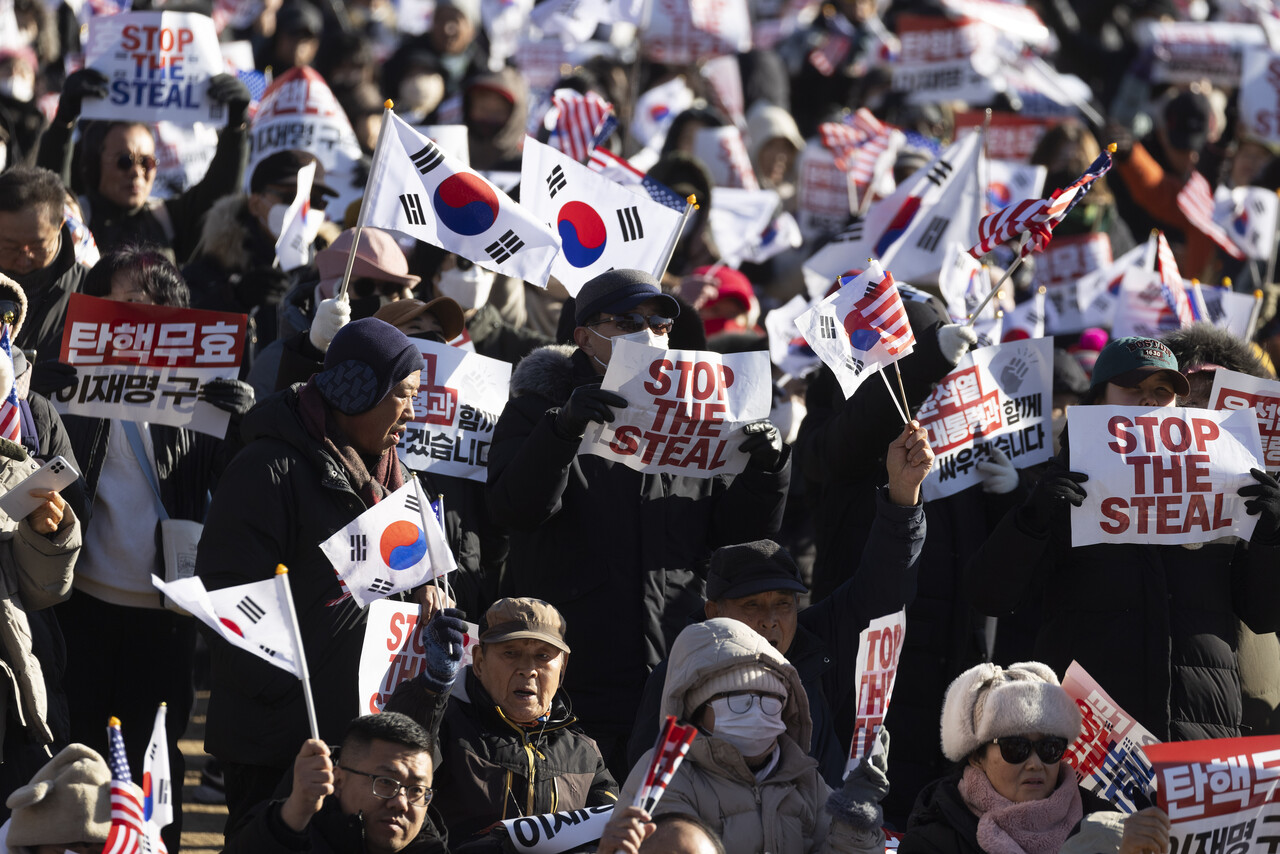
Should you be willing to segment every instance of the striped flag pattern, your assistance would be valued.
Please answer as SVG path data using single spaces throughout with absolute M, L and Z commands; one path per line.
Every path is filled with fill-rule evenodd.
M 551 140 L 553 146 L 579 163 L 585 161 L 595 146 L 595 141 L 607 117 L 613 113 L 614 108 L 610 103 L 595 92 L 580 93 L 572 89 L 565 88 L 555 90 L 552 97 L 554 107 L 557 111 L 556 125 Z
M 1209 238 L 1223 251 L 1234 259 L 1241 260 L 1246 256 L 1222 227 L 1213 219 L 1214 207 L 1213 193 L 1205 177 L 1198 171 L 1192 170 L 1191 176 L 1177 196 L 1176 201 L 1178 207 L 1193 227 Z
M 16 382 L 10 386 L 8 395 L 0 405 L 0 436 L 13 442 L 21 444 L 21 413 L 17 395 Z M 10 365 L 10 373 L 13 374 L 11 341 L 8 324 L 0 324 L 4 328 L 0 335 L 0 357 L 6 360 Z
M 677 724 L 674 716 L 667 716 L 655 746 L 653 754 L 642 785 L 636 795 L 635 805 L 641 806 L 650 813 L 661 798 L 697 735 L 697 728 L 691 725 L 685 726 Z
M 1169 308 L 1177 318 L 1180 326 L 1188 326 L 1196 321 L 1194 305 L 1190 294 L 1183 284 L 1183 280 L 1168 242 L 1164 234 L 1160 233 L 1158 238 L 1156 268 L 1160 278 L 1162 295 Z
M 687 205 L 687 200 L 657 180 L 650 177 L 623 158 L 603 148 L 596 148 L 591 151 L 586 166 L 621 185 L 640 185 L 652 200 L 683 213 Z
M 863 294 L 856 299 L 853 310 L 845 317 L 844 325 L 852 337 L 856 329 L 869 329 L 879 334 L 880 342 L 891 356 L 907 355 L 914 348 L 915 340 L 900 293 L 890 272 L 886 270 L 880 282 L 869 281 Z M 854 276 L 840 281 L 841 287 L 853 281 Z
M 830 77 L 838 66 L 842 64 L 853 43 L 851 38 L 839 33 L 827 33 L 820 46 L 815 47 L 808 56 L 810 63 L 824 76 Z
M 109 749 L 108 762 L 111 772 L 111 824 L 106 842 L 103 847 L 103 854 L 147 854 L 154 851 L 165 852 L 164 844 L 155 837 L 159 849 L 155 849 L 144 825 L 144 812 L 140 792 L 132 780 L 118 718 L 111 717 L 107 729 Z
M 861 184 L 868 183 L 873 177 L 873 170 L 877 160 L 890 144 L 892 128 L 878 120 L 871 111 L 864 107 L 859 109 L 844 122 L 827 122 L 819 126 L 820 137 L 824 146 L 834 154 L 837 167 L 849 173 L 854 180 Z

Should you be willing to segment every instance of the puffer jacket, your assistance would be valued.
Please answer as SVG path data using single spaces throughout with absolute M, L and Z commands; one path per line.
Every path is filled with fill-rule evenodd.
M 0 570 L 4 589 L 0 601 L 0 687 L 8 695 L 7 714 L 0 715 L 0 744 L 10 722 L 22 727 L 32 742 L 38 745 L 48 745 L 56 741 L 50 719 L 50 690 L 56 690 L 60 677 L 49 681 L 46 673 L 41 661 L 66 655 L 56 623 L 33 614 L 65 600 L 70 594 L 74 567 L 82 543 L 80 524 L 69 504 L 64 511 L 69 518 L 52 537 L 38 534 L 25 519 L 16 522 L 0 512 Z M 20 461 L 6 459 L 0 470 L 0 494 L 6 493 L 39 468 L 39 462 L 30 458 Z
M 674 643 L 660 713 L 683 717 L 686 695 L 716 675 L 748 664 L 762 664 L 775 671 L 788 686 L 788 696 L 782 714 L 787 731 L 779 737 L 777 764 L 764 780 L 758 781 L 735 745 L 700 731 L 653 814 L 679 813 L 695 815 L 709 823 L 724 842 L 725 850 L 740 854 L 807 854 L 811 852 L 883 852 L 884 838 L 879 828 L 860 830 L 832 817 L 825 809 L 830 790 L 821 777 L 816 760 L 807 755 L 811 733 L 808 702 L 797 671 L 765 639 L 740 622 L 729 619 L 714 619 L 688 627 Z M 652 754 L 652 749 L 633 768 L 620 796 L 621 803 L 630 803 L 643 782 Z
M 227 842 L 222 854 L 279 854 L 305 852 L 309 854 L 365 854 L 366 848 L 362 814 L 348 815 L 343 812 L 336 796 L 328 796 L 320 811 L 314 815 L 303 832 L 296 832 L 286 825 L 280 814 L 284 801 L 274 800 L 258 805 L 252 813 L 248 822 Z M 447 854 L 448 846 L 438 835 L 429 814 L 421 830 L 398 854 Z
M 27 303 L 21 328 L 14 338 L 14 346 L 22 350 L 36 350 L 36 362 L 58 358 L 70 295 L 81 290 L 89 268 L 77 261 L 75 254 L 75 243 L 69 225 L 64 223 L 62 227 L 60 249 L 48 268 L 31 273 L 12 277 L 22 287 Z
M 611 804 L 617 801 L 617 787 L 594 741 L 582 733 L 563 693 L 556 693 L 546 725 L 527 730 L 507 718 L 468 666 L 456 681 L 439 725 L 438 743 L 441 754 L 433 785 L 436 794 L 432 804 L 443 818 L 452 846 L 477 842 L 494 823 L 511 818 Z M 417 678 L 401 683 L 384 709 L 406 713 L 430 727 L 429 710 L 434 694 Z
M 560 438 L 553 426 L 560 408 L 577 386 L 601 381 L 586 355 L 572 347 L 554 346 L 536 350 L 522 361 L 512 376 L 512 396 L 498 421 L 490 454 L 487 503 L 495 522 L 511 530 L 511 547 L 498 592 L 504 596 L 535 596 L 557 607 L 567 623 L 567 643 L 575 651 L 565 686 L 592 734 L 603 731 L 625 738 L 629 734 L 647 675 L 662 659 L 694 610 L 702 606 L 705 573 L 714 548 L 771 536 L 781 524 L 790 474 L 789 451 L 785 451 L 775 470 L 767 471 L 749 464 L 740 475 L 697 478 L 667 474 L 646 474 L 594 455 L 578 455 L 580 440 Z

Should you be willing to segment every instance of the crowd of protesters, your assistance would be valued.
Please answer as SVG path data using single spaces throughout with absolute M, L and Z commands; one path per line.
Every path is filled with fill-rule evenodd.
M 909 852 L 1167 852 L 1170 819 L 1150 804 L 1126 817 L 1080 785 L 1062 757 L 1081 730 L 1081 714 L 1060 683 L 1074 660 L 1161 742 L 1280 732 L 1280 484 L 1265 471 L 1238 472 L 1254 534 L 1183 545 L 1073 544 L 1069 515 L 1091 489 L 1070 436 L 1071 406 L 1208 407 L 1217 370 L 1275 380 L 1280 357 L 1275 212 L 1253 214 L 1263 251 L 1247 254 L 1188 197 L 1249 188 L 1280 192 L 1280 140 L 1244 113 L 1240 73 L 1172 74 L 1151 24 L 1233 22 L 1275 39 L 1280 17 L 1269 4 L 1154 0 L 971 3 L 966 0 L 677 2 L 685 24 L 654 28 L 664 2 L 622 3 L 357 2 L 177 0 L 153 8 L 212 16 L 223 41 L 248 43 L 256 67 L 212 77 L 207 95 L 225 114 L 200 176 L 160 182 L 160 136 L 151 123 L 81 118 L 87 104 L 108 95 L 109 77 L 83 63 L 82 26 L 115 4 L 16 0 L 0 6 L 0 315 L 13 356 L 0 356 L 0 394 L 21 428 L 0 438 L 0 493 L 59 455 L 81 474 L 64 489 L 33 491 L 20 519 L 0 513 L 0 685 L 0 798 L 10 852 L 102 851 L 111 827 L 108 716 L 134 723 L 126 757 L 140 774 L 146 724 L 165 702 L 176 816 L 162 834 L 169 853 L 181 850 L 183 773 L 201 772 L 200 799 L 227 803 L 227 852 L 502 852 L 501 820 L 618 805 L 586 850 L 613 852 L 880 852 L 890 829 Z M 1053 338 L 1053 459 L 1024 470 L 998 450 L 977 465 L 978 484 L 925 501 L 936 452 L 915 413 L 981 338 L 941 288 L 939 266 L 899 280 L 915 348 L 892 371 L 847 395 L 837 372 L 767 322 L 793 298 L 823 299 L 805 263 L 876 220 L 875 204 L 948 148 L 986 107 L 1032 134 L 1023 159 L 1042 168 L 1043 196 L 1072 183 L 1113 143 L 1113 162 L 1053 233 L 1104 248 L 1059 286 L 1099 270 L 1160 230 L 1183 276 L 1258 297 L 1256 311 L 1234 329 L 1177 316 L 1149 336 L 1040 323 L 1030 335 Z M 446 248 L 356 223 L 388 98 L 411 125 L 465 127 L 467 162 L 518 198 L 522 148 L 556 136 L 555 89 L 613 105 L 595 144 L 682 197 L 696 197 L 661 276 L 618 264 L 576 288 L 523 282 Z M 161 424 L 63 414 L 50 402 L 81 379 L 60 357 L 71 295 L 245 314 L 248 332 L 239 377 L 209 381 L 200 398 L 230 415 L 225 438 Z M 642 471 L 581 451 L 588 433 L 615 420 L 630 401 L 601 386 L 620 341 L 725 354 L 778 349 L 778 333 L 809 358 L 773 364 L 771 413 L 741 426 L 742 472 L 708 477 Z M 346 596 L 320 544 L 414 477 L 443 502 L 442 530 L 458 566 L 450 582 L 397 595 L 418 604 L 424 671 L 396 686 L 382 713 L 353 717 L 368 613 Z M 396 453 L 414 416 L 424 362 L 414 339 L 456 345 L 511 365 L 510 399 L 495 425 L 485 481 L 410 469 Z M 194 571 L 210 591 L 266 579 L 288 565 L 310 687 L 168 608 L 151 579 L 164 576 L 164 527 L 202 523 Z M 354 174 L 341 174 L 322 144 L 252 152 L 257 83 L 296 69 L 330 90 L 361 150 Z M 845 774 L 857 698 L 858 637 L 871 620 L 903 609 L 907 626 L 892 703 L 874 755 Z M 816 201 L 841 154 L 831 136 L 861 109 L 904 133 L 874 177 L 834 210 Z M 727 185 L 776 193 L 770 233 L 795 233 L 782 251 L 722 252 L 712 218 Z M 905 56 L 940 51 L 968 10 L 994 38 L 959 51 L 971 86 L 939 74 L 937 92 L 894 73 Z M 666 715 L 698 730 L 686 758 L 657 804 L 638 799 Z M 276 249 L 303 170 L 312 168 L 308 262 L 283 270 Z M 1011 273 L 997 300 L 1009 318 L 1035 300 L 1046 269 L 1001 248 L 986 259 Z M 200 688 L 209 691 L 205 768 L 187 769 L 178 747 Z M 740 130 L 745 164 L 708 164 L 700 131 Z M 516 47 L 533 30 L 560 50 L 551 87 L 535 53 Z M 868 259 L 848 256 L 840 273 L 860 273 Z M 468 620 L 481 628 L 466 664 Z M 715 38 L 738 23 L 747 39 Z M 898 263 L 926 244 L 896 248 Z

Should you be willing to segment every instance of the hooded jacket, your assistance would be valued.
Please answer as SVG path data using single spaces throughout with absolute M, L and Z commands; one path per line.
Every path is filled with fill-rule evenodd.
M 308 433 L 298 414 L 298 385 L 265 399 L 244 417 L 241 434 L 247 445 L 225 470 L 209 508 L 197 555 L 196 573 L 210 590 L 272 578 L 277 564 L 286 565 L 312 681 L 320 737 L 336 742 L 355 713 L 366 706 L 357 695 L 356 676 L 368 613 L 349 599 L 339 601 L 343 594 L 332 566 L 319 545 L 367 509 L 342 464 Z M 205 747 L 223 761 L 284 769 L 292 765 L 298 747 L 309 735 L 300 681 L 294 676 L 225 642 L 212 642 L 212 687 Z
M 546 724 L 530 730 L 509 720 L 469 666 L 455 682 L 439 727 L 438 742 L 442 757 L 432 785 L 436 793 L 433 804 L 444 819 L 452 845 L 463 845 L 484 835 L 494 823 L 512 818 L 612 804 L 617 800 L 617 784 L 607 770 L 595 741 L 583 734 L 563 692 L 557 690 Z M 384 709 L 411 714 L 427 727 L 432 722 L 416 717 L 435 695 L 417 678 L 401 683 Z
M 470 167 L 477 170 L 519 171 L 528 118 L 528 85 L 517 69 L 507 66 L 498 71 L 474 76 L 466 84 L 464 95 L 464 114 L 465 116 L 471 93 L 478 89 L 486 89 L 504 96 L 512 105 L 511 115 L 498 131 L 491 134 L 469 132 Z
M 830 790 L 820 776 L 816 760 L 807 755 L 811 733 L 808 702 L 797 671 L 762 637 L 738 621 L 721 618 L 688 627 L 675 642 L 662 698 L 661 715 L 686 718 L 686 697 L 717 675 L 748 665 L 764 665 L 782 678 L 789 692 L 781 715 L 787 730 L 778 738 L 777 765 L 759 782 L 735 745 L 700 730 L 686 757 L 654 810 L 655 815 L 674 813 L 694 815 L 709 823 L 724 842 L 725 850 L 740 854 L 805 854 L 815 852 L 883 851 L 883 837 L 878 828 L 872 832 L 857 832 L 843 822 L 833 822 L 825 807 Z M 621 803 L 630 803 L 643 782 L 652 754 L 652 748 L 633 768 L 620 796 Z
M 717 547 L 771 536 L 780 526 L 790 474 L 789 451 L 785 450 L 775 472 L 749 465 L 741 475 L 698 478 L 667 474 L 645 474 L 597 456 L 577 455 L 581 439 L 563 439 L 553 427 L 560 408 L 577 386 L 600 382 L 587 355 L 570 346 L 551 346 L 534 351 L 521 362 L 512 376 L 512 396 L 499 419 L 490 451 L 488 505 L 495 521 L 511 530 L 511 548 L 498 592 L 504 596 L 534 595 L 559 608 L 568 628 L 566 640 L 576 654 L 565 685 L 584 721 L 622 737 L 629 733 L 648 672 L 661 660 L 693 611 L 702 605 L 705 574 L 712 551 Z

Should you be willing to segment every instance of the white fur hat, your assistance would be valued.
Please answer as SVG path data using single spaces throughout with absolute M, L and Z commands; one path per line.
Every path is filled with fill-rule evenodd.
M 948 688 L 941 718 L 942 753 L 950 760 L 960 762 L 980 747 L 997 738 L 1035 733 L 1060 736 L 1073 742 L 1080 730 L 1081 714 L 1050 668 L 1039 662 L 1015 663 L 1006 669 L 989 663 L 976 666 L 962 673 Z

